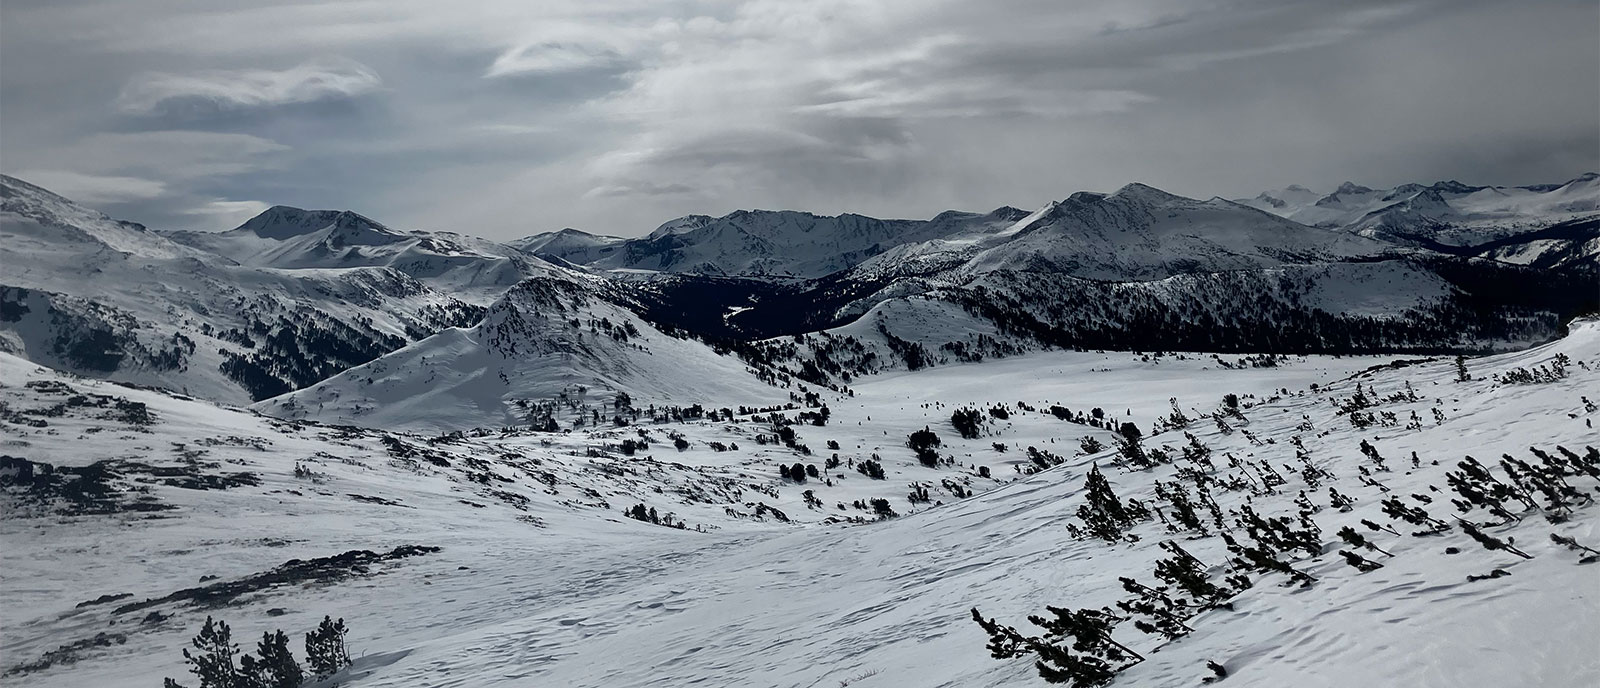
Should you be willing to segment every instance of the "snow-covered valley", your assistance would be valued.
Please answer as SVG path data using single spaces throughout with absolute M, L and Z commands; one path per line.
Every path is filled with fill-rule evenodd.
M 1293 515 L 1302 489 L 1315 507 L 1321 553 L 1283 557 L 1317 582 L 1303 587 L 1276 573 L 1246 573 L 1253 586 L 1187 622 L 1195 631 L 1170 643 L 1122 626 L 1114 636 L 1147 657 L 1118 676 L 1117 685 L 1197 686 L 1215 661 L 1234 685 L 1591 685 L 1600 676 L 1591 641 L 1600 633 L 1600 571 L 1548 539 L 1552 532 L 1597 547 L 1600 513 L 1590 502 L 1600 481 L 1581 474 L 1567 479 L 1586 499 L 1560 524 L 1519 505 L 1519 522 L 1484 529 L 1533 556 L 1486 550 L 1456 528 L 1426 538 L 1362 530 L 1363 518 L 1405 534 L 1418 528 L 1386 515 L 1379 502 L 1395 496 L 1444 520 L 1494 521 L 1482 510 L 1459 515 L 1444 475 L 1470 454 L 1493 465 L 1501 454 L 1536 462 L 1531 450 L 1584 452 L 1597 438 L 1584 397 L 1600 386 L 1600 325 L 1581 321 L 1566 339 L 1522 352 L 1466 360 L 1468 383 L 1448 357 L 1386 365 L 1397 357 L 1291 358 L 1269 367 L 1199 355 L 1052 352 L 859 380 L 851 397 L 829 396 L 826 425 L 788 425 L 809 455 L 781 445 L 771 418 L 698 419 L 556 433 L 496 432 L 438 437 L 287 422 L 165 394 L 65 376 L 5 357 L 6 448 L 6 470 L 4 671 L 26 686 L 149 685 L 184 674 L 180 649 L 208 615 L 228 620 L 242 639 L 279 627 L 297 636 L 328 614 L 347 620 L 354 663 L 340 681 L 355 686 L 498 685 L 1004 686 L 1042 684 L 1028 660 L 991 660 L 970 608 L 1014 626 L 1046 606 L 1101 607 L 1123 598 L 1119 575 L 1147 582 L 1164 540 L 1176 541 L 1222 578 L 1229 555 L 1221 539 L 1146 520 L 1128 531 L 1138 542 L 1111 543 L 1070 534 L 1091 464 L 1106 471 L 1118 496 L 1165 508 L 1154 483 L 1184 481 L 1186 431 L 1210 453 L 1213 481 L 1250 477 L 1250 487 L 1211 488 L 1235 538 L 1251 541 L 1232 520 L 1246 503 L 1265 516 Z M 1092 419 L 1091 408 L 1146 429 L 1145 448 L 1170 447 L 1170 460 L 1145 471 L 1112 469 L 1118 449 L 1082 453 L 1084 437 L 1114 447 L 1114 431 L 1057 418 L 1052 404 Z M 361 549 L 382 555 L 409 546 L 439 550 L 337 566 L 295 579 L 217 589 L 283 566 Z M 1384 567 L 1364 573 L 1342 561 L 1337 530 L 1351 525 L 1394 557 L 1363 552 Z M 778 475 L 780 464 L 824 464 L 832 440 L 843 463 L 801 483 Z M 925 426 L 942 438 L 936 467 L 920 464 L 905 438 Z M 1565 376 L 1540 383 L 1497 382 L 1514 369 L 1546 369 L 1566 355 Z M 984 411 L 978 436 L 964 440 L 951 426 L 951 412 L 963 406 Z M 680 530 L 624 516 L 635 503 L 688 527 Z M 1373 422 L 1358 429 L 1343 406 L 1366 396 Z M 1059 457 L 1061 464 L 1035 472 L 1028 446 Z M 886 476 L 879 481 L 853 469 L 876 455 Z M 1313 490 L 1299 473 L 1305 464 L 1326 472 Z M 63 488 L 97 474 L 105 491 Z M 1175 410 L 1191 422 L 1154 435 Z M 1346 512 L 1332 506 L 1329 487 L 1354 501 Z M 884 498 L 894 518 L 856 503 Z M 1224 411 L 1223 394 L 1238 394 L 1238 415 Z M 109 459 L 105 473 L 82 473 L 82 467 Z M 649 443 L 624 456 L 622 439 Z M 1367 440 L 1388 470 L 1357 447 Z M 908 500 L 920 483 L 932 501 Z M 1499 568 L 1510 576 L 1470 582 Z

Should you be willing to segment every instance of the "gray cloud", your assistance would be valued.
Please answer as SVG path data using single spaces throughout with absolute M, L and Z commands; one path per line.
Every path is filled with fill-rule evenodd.
M 176 0 L 19 0 L 0 7 L 0 159 L 8 170 L 48 174 L 117 214 L 152 224 L 217 228 L 261 203 L 353 208 L 397 226 L 447 229 L 504 238 L 567 226 L 637 235 L 676 215 L 761 207 L 923 218 L 952 207 L 1036 206 L 1080 189 L 1110 189 L 1135 179 L 1194 196 L 1239 196 L 1295 182 L 1326 189 L 1347 178 L 1376 185 L 1454 177 L 1481 184 L 1557 181 L 1600 166 L 1600 44 L 1593 39 L 1600 8 L 1586 0 L 1493 3 L 1482 0 L 1323 1 L 1319 0 L 1008 0 L 980 4 L 950 0 L 783 1 L 619 0 L 615 2 L 476 0 L 446 7 L 422 0 L 358 3 L 302 1 L 199 8 Z
M 17 176 L 81 203 L 90 204 L 116 204 L 160 198 L 168 193 L 167 184 L 154 180 L 124 176 L 95 175 L 57 170 L 40 170 L 26 169 L 17 172 Z
M 133 114 L 151 114 L 170 109 L 213 107 L 222 110 L 248 109 L 352 97 L 375 91 L 382 83 L 377 74 L 361 64 L 347 60 L 322 60 L 303 63 L 283 70 L 252 69 L 207 71 L 185 74 L 147 72 L 133 77 L 118 95 L 115 104 L 122 112 Z

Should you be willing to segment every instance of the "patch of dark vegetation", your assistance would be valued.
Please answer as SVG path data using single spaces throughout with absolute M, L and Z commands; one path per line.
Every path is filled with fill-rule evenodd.
M 326 585 L 368 574 L 372 565 L 441 551 L 437 546 L 403 545 L 385 553 L 378 553 L 368 550 L 352 550 L 336 555 L 305 560 L 292 559 L 272 569 L 236 580 L 224 581 L 177 591 L 164 596 L 121 605 L 114 610 L 113 614 L 122 614 L 165 604 L 188 603 L 207 608 L 225 607 L 241 596 L 285 585 L 321 584 Z
M 380 497 L 351 493 L 347 493 L 350 498 L 361 502 L 389 506 L 408 508 L 415 508 L 396 501 Z
M 241 341 L 249 341 L 252 351 L 242 354 L 221 349 L 224 360 L 219 368 L 222 373 L 246 389 L 257 401 L 301 388 L 394 351 L 407 343 L 406 339 L 383 332 L 363 322 L 344 322 L 310 308 L 301 307 L 271 322 L 250 316 L 244 330 L 230 335 Z
M 184 464 L 160 466 L 118 459 L 106 459 L 81 467 L 64 467 L 13 456 L 0 456 L 0 490 L 23 505 L 62 515 L 99 515 L 129 512 L 150 512 L 176 509 L 150 494 L 144 485 L 153 484 L 196 490 L 221 490 L 260 485 L 260 477 L 250 472 L 212 473 L 220 464 L 192 461 Z
M 105 409 L 96 418 L 120 423 L 138 428 L 144 428 L 156 423 L 158 419 L 144 403 L 109 395 L 81 392 L 62 382 L 50 380 L 34 380 L 24 385 L 39 396 L 61 396 L 66 398 L 51 405 L 28 409 L 13 409 L 8 406 L 0 408 L 0 419 L 36 427 L 45 427 L 49 423 L 28 418 L 57 418 L 67 416 L 76 409 Z
M 1397 370 L 1404 368 L 1433 362 L 1439 360 L 1436 356 L 1417 359 L 1397 359 L 1388 363 L 1371 366 L 1351 376 L 1351 378 L 1362 378 L 1369 377 L 1376 373 Z
M 194 463 L 179 465 L 157 466 L 137 462 L 117 461 L 115 467 L 121 473 L 134 476 L 147 476 L 164 485 L 186 489 L 203 490 L 222 490 L 245 486 L 259 486 L 261 482 L 258 475 L 248 472 L 218 473 L 203 473 L 202 469 L 219 467 L 216 463 Z M 137 482 L 148 482 L 148 480 L 136 477 Z
M 115 594 L 106 594 L 94 599 L 77 604 L 75 608 L 83 608 L 108 603 L 134 596 L 132 593 L 117 593 Z
M 117 460 L 104 460 L 80 467 L 59 467 L 18 457 L 0 455 L 0 491 L 17 502 L 16 506 L 29 506 L 62 515 L 99 515 L 129 512 L 148 512 L 169 510 L 174 508 L 145 493 L 146 488 L 129 485 L 117 468 L 124 462 Z
M 126 634 L 101 632 L 92 637 L 81 639 L 46 652 L 37 660 L 17 664 L 10 667 L 1 675 L 6 677 L 24 675 L 58 666 L 69 666 L 79 661 L 83 652 L 96 648 L 125 644 L 127 640 Z

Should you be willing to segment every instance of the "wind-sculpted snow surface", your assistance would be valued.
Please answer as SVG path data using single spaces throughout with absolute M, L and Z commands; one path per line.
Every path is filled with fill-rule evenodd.
M 1551 523 L 1542 496 L 1503 524 L 1481 507 L 1462 512 L 1447 474 L 1472 455 L 1506 481 L 1499 456 L 1538 464 L 1538 454 L 1584 456 L 1595 440 L 1600 325 L 1580 321 L 1564 339 L 1526 351 L 1480 358 L 1284 357 L 1048 352 L 857 380 L 854 397 L 829 394 L 823 424 L 775 424 L 767 409 L 657 423 L 625 413 L 628 427 L 428 436 L 280 421 L 155 392 L 72 378 L 2 356 L 5 437 L 3 563 L 8 622 L 0 631 L 7 680 L 42 686 L 158 686 L 163 675 L 184 679 L 181 651 L 207 615 L 226 618 L 242 639 L 279 627 L 297 638 L 327 614 L 346 619 L 354 662 L 343 686 L 1043 685 L 1029 659 L 992 660 L 970 609 L 1020 628 L 1047 606 L 1096 609 L 1124 598 L 1119 576 L 1149 583 L 1164 540 L 1176 541 L 1220 581 L 1230 556 L 1221 538 L 1143 521 L 1117 543 L 1072 537 L 1086 474 L 1097 464 L 1117 495 L 1166 509 L 1155 482 L 1195 484 L 1188 452 L 1206 450 L 1211 488 L 1233 538 L 1252 541 L 1234 520 L 1246 505 L 1264 517 L 1295 516 L 1304 490 L 1322 547 L 1289 562 L 1316 582 L 1302 587 L 1280 573 L 1246 573 L 1253 584 L 1220 608 L 1187 620 L 1195 631 L 1170 643 L 1120 625 L 1113 637 L 1147 658 L 1118 675 L 1113 685 L 1194 686 L 1222 666 L 1228 685 L 1589 686 L 1600 680 L 1592 649 L 1600 627 L 1594 568 L 1550 535 L 1600 548 L 1600 508 L 1589 502 L 1600 480 L 1573 474 L 1570 516 Z M 1118 469 L 1119 449 L 1082 450 L 1088 439 L 1112 448 L 1121 422 L 1141 428 L 1143 448 L 1170 457 L 1146 470 Z M 1346 564 L 1338 531 L 1348 525 L 1391 556 L 1362 550 L 1383 567 L 1365 572 Z M 1394 498 L 1452 526 L 1428 537 L 1383 504 Z M 940 438 L 935 465 L 920 463 L 905 439 L 925 427 Z M 250 591 L 217 607 L 177 592 L 197 587 Z M 1532 558 L 1486 548 L 1455 520 L 1459 516 Z M 950 424 L 955 410 L 978 409 L 976 437 L 963 439 Z M 65 489 L 45 463 L 95 489 Z M 794 463 L 819 467 L 817 476 L 781 478 Z M 316 580 L 278 581 L 307 567 L 316 561 Z M 83 503 L 146 506 L 83 513 Z M 775 412 L 796 421 L 802 408 Z

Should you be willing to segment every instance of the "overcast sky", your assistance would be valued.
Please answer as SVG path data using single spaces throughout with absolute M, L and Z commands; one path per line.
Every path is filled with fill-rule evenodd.
M 665 0 L 359 0 L 244 3 L 179 0 L 5 0 L 0 6 L 0 169 L 117 216 L 164 228 L 228 229 L 271 204 L 352 209 L 399 228 L 458 231 L 503 239 L 567 227 L 636 236 L 675 216 L 756 208 L 926 218 L 946 209 L 1030 208 L 1084 189 L 1108 191 L 1135 180 L 1193 197 L 1237 197 L 1296 183 L 1327 191 L 1347 178 L 1373 187 L 1445 179 L 1509 185 L 1559 181 L 1600 168 L 1600 4 L 1593 0 L 1358 2 L 1354 1 L 1050 0 L 669 1 Z

